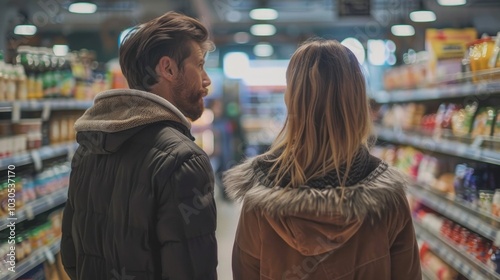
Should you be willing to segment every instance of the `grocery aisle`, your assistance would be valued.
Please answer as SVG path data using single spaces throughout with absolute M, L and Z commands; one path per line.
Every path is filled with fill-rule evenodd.
M 222 198 L 218 187 L 216 187 L 216 194 L 215 192 L 217 207 L 217 217 L 218 221 L 217 226 L 218 253 L 219 258 L 218 271 L 219 280 L 232 280 L 231 265 L 231 256 L 235 233 L 241 208 L 241 204 L 227 201 Z

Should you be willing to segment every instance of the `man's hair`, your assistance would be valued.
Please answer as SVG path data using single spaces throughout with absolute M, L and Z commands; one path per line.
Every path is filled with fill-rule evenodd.
M 318 38 L 312 38 L 300 46 L 292 56 L 286 72 L 287 86 L 284 97 L 288 115 L 283 128 L 265 156 L 279 155 L 274 160 L 272 172 L 276 172 L 275 185 L 279 185 L 285 177 L 289 179 L 285 187 L 298 187 L 305 184 L 310 179 L 317 178 L 336 170 L 343 188 L 356 155 L 362 147 L 368 147 L 368 139 L 371 132 L 371 120 L 364 75 L 356 58 L 352 52 L 337 41 Z
M 208 32 L 201 22 L 188 16 L 174 12 L 167 12 L 167 13 L 146 23 L 136 26 L 125 38 L 120 48 L 120 53 L 119 57 L 121 69 L 131 89 L 150 90 L 151 86 L 158 82 L 155 69 L 161 57 L 167 56 L 173 59 L 181 70 L 183 61 L 190 56 L 192 50 L 189 46 L 188 42 L 192 40 L 198 43 L 204 51 L 208 51 L 212 47 L 212 43 L 208 39 Z

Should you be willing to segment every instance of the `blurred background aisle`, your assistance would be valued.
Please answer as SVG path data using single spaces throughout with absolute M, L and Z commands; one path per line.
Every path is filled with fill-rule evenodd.
M 61 210 L 66 201 L 71 159 L 76 149 L 74 123 L 91 104 L 96 94 L 104 90 L 128 87 L 118 64 L 118 50 L 123 38 L 132 27 L 172 10 L 199 18 L 209 29 L 217 49 L 208 55 L 205 66 L 212 83 L 205 101 L 205 113 L 191 128 L 197 144 L 209 155 L 217 177 L 243 158 L 257 155 L 265 151 L 280 130 L 287 114 L 283 99 L 286 88 L 285 73 L 290 56 L 301 42 L 314 35 L 339 41 L 354 52 L 364 71 L 373 111 L 375 144 L 372 152 L 406 173 L 411 184 L 408 190 L 421 251 L 422 264 L 427 279 L 500 279 L 500 122 L 500 0 L 87 0 L 0 0 L 0 280 L 30 279 L 67 280 L 59 259 Z M 221 280 L 231 279 L 231 253 L 240 206 L 224 200 L 219 181 L 216 187 L 218 215 L 219 273 Z M 8 203 L 8 171 L 15 172 L 16 208 L 16 273 L 8 272 L 5 261 L 9 252 Z
M 221 195 L 217 194 L 216 198 L 218 218 L 217 231 L 216 231 L 218 242 L 218 251 L 219 257 L 218 272 L 219 280 L 232 280 L 231 261 L 233 243 L 240 212 L 241 210 L 241 204 L 232 202 L 222 199 Z

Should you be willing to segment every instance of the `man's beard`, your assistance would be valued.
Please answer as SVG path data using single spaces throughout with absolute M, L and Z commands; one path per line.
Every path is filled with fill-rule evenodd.
M 178 79 L 178 83 L 175 84 L 173 88 L 174 92 L 174 96 L 177 102 L 175 103 L 180 111 L 188 118 L 192 121 L 197 120 L 203 112 L 204 108 L 203 104 L 199 109 L 198 105 L 201 98 L 201 92 L 195 92 L 186 82 L 186 80 L 182 74 L 180 74 Z

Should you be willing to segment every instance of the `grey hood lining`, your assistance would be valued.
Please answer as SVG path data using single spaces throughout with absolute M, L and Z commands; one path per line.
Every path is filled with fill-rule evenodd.
M 180 123 L 190 129 L 192 124 L 175 106 L 165 99 L 152 93 L 133 89 L 115 89 L 102 92 L 97 95 L 94 101 L 94 105 L 86 111 L 82 117 L 75 122 L 75 129 L 77 132 L 84 131 L 99 131 L 112 133 L 121 131 L 144 125 L 162 121 L 175 121 Z

